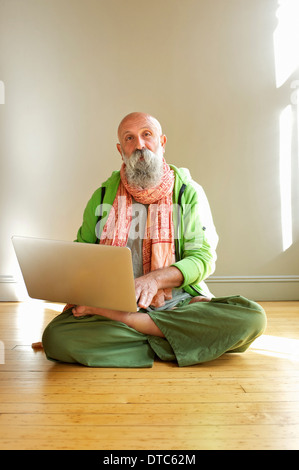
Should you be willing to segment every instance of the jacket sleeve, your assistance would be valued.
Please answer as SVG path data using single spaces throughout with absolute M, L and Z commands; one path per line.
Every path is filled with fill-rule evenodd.
M 83 214 L 83 219 L 82 224 L 77 233 L 77 237 L 75 241 L 83 243 L 96 243 L 97 237 L 96 229 L 97 227 L 97 223 L 99 215 L 99 209 L 101 202 L 101 198 L 102 188 L 100 188 L 95 191 L 90 199 L 87 204 Z
M 208 202 L 201 186 L 197 185 L 192 182 L 188 186 L 182 199 L 181 207 L 176 210 L 180 210 L 180 217 L 178 223 L 179 229 L 177 232 L 177 261 L 173 264 L 183 273 L 184 281 L 180 287 L 185 287 L 191 285 L 198 285 L 214 272 L 216 259 L 216 248 L 218 241 L 218 237 L 214 226 L 212 217 Z

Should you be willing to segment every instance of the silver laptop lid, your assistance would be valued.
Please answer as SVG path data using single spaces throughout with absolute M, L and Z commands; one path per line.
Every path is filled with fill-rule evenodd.
M 49 301 L 91 306 L 126 311 L 137 311 L 133 270 L 131 252 L 128 248 L 63 241 L 13 236 L 12 241 L 28 293 L 30 297 Z

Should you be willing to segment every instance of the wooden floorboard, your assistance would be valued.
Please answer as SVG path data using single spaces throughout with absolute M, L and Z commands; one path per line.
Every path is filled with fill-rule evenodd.
M 21 303 L 0 302 L 0 434 L 0 449 L 27 450 L 47 449 L 152 450 L 299 450 L 299 302 L 261 302 L 267 313 L 268 325 L 264 335 L 256 340 L 247 352 L 242 354 L 227 354 L 212 362 L 180 369 L 173 363 L 155 362 L 152 369 L 133 369 L 89 368 L 78 365 L 58 364 L 47 360 L 42 350 L 36 351 L 31 348 L 31 342 L 40 341 L 43 329 L 62 309 L 62 305 L 33 301 Z

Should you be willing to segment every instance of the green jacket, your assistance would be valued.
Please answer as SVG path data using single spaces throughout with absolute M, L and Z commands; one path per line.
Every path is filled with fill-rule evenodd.
M 208 296 L 212 295 L 203 281 L 215 271 L 216 250 L 218 239 L 214 226 L 208 202 L 202 187 L 193 181 L 188 170 L 170 165 L 175 174 L 175 180 L 173 194 L 173 220 L 174 226 L 176 262 L 172 265 L 177 267 L 183 274 L 184 282 L 180 287 L 193 296 L 201 294 Z M 85 209 L 83 217 L 83 222 L 77 234 L 77 242 L 92 243 L 98 242 L 116 194 L 120 180 L 120 171 L 114 171 L 110 177 L 94 192 Z

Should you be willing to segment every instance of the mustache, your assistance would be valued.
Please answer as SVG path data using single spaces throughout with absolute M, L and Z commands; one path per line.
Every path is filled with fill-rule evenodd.
M 145 161 L 149 161 L 155 154 L 148 149 L 146 148 L 142 148 L 144 149 L 137 149 L 131 154 L 130 158 L 131 162 L 136 162 L 141 158 L 139 157 L 143 157 Z
M 152 153 L 151 152 L 149 149 L 145 148 L 141 149 L 136 149 L 133 153 L 133 155 L 136 155 L 143 156 L 148 153 Z

